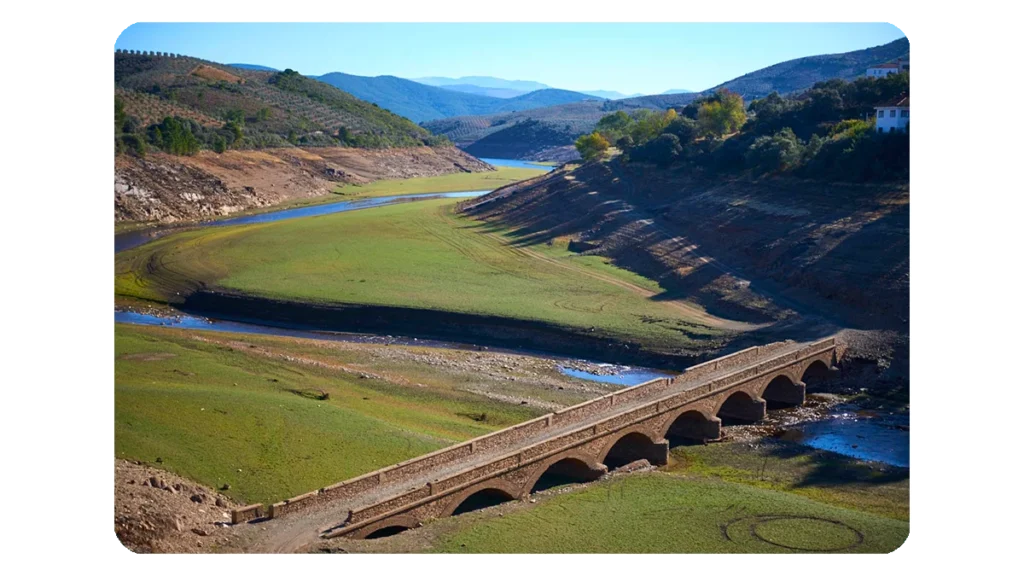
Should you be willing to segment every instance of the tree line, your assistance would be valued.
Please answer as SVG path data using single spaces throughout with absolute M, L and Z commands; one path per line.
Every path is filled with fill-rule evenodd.
M 909 131 L 881 134 L 876 132 L 874 108 L 909 92 L 909 75 L 905 73 L 879 78 L 861 78 L 851 82 L 836 79 L 818 83 L 806 92 L 793 96 L 783 96 L 773 93 L 746 106 L 740 95 L 724 90 L 697 99 L 684 107 L 671 109 L 661 113 L 645 110 L 630 114 L 620 111 L 602 118 L 592 133 L 579 137 L 575 146 L 586 161 L 601 157 L 614 145 L 628 162 L 650 162 L 664 167 L 683 166 L 702 174 L 749 174 L 755 176 L 788 173 L 803 177 L 853 181 L 906 179 L 909 168 Z

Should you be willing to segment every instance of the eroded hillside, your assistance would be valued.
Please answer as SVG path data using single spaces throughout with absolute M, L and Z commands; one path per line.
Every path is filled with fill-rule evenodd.
M 909 309 L 909 187 L 905 184 L 878 185 L 823 183 L 791 179 L 695 179 L 682 170 L 664 170 L 641 164 L 624 165 L 616 161 L 587 163 L 574 171 L 559 170 L 527 186 L 510 186 L 464 207 L 482 219 L 497 219 L 521 229 L 521 243 L 535 244 L 568 237 L 579 252 L 605 255 L 620 266 L 657 280 L 665 291 L 661 297 L 693 300 L 714 314 L 745 321 L 770 323 L 775 327 L 801 325 L 906 331 Z
M 213 217 L 301 198 L 309 198 L 328 194 L 339 183 L 360 184 L 382 179 L 395 179 L 490 170 L 494 168 L 453 147 L 424 147 L 372 150 L 349 148 L 275 148 L 260 150 L 229 150 L 221 154 L 203 150 L 194 156 L 177 156 L 155 152 L 141 158 L 129 155 L 117 156 L 115 163 L 114 194 L 115 220 L 166 223 Z

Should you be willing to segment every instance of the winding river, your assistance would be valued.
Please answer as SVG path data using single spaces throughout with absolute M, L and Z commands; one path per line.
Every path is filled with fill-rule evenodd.
M 823 419 L 799 424 L 793 427 L 792 441 L 815 448 L 845 455 L 862 460 L 881 462 L 899 467 L 909 467 L 909 417 L 904 415 L 882 415 L 860 412 L 849 406 L 838 406 Z M 274 335 L 347 342 L 406 345 L 456 349 L 479 349 L 479 347 L 456 342 L 355 333 L 302 330 L 282 326 L 213 319 L 193 314 L 180 314 L 170 317 L 114 309 L 115 323 L 165 326 L 191 330 L 206 330 L 237 333 Z M 285 209 L 187 225 L 156 226 L 115 235 L 115 254 L 141 245 L 171 233 L 192 229 L 261 223 L 367 209 L 399 203 L 440 198 L 470 198 L 488 194 L 490 190 L 402 195 L 333 202 L 312 206 Z M 627 386 L 631 386 L 671 374 L 663 371 L 633 366 L 602 366 L 601 375 L 563 365 L 559 369 L 566 375 L 586 380 Z M 550 171 L 554 167 L 515 160 L 491 159 L 482 160 L 496 166 L 535 168 Z M 490 347 L 490 350 L 562 360 L 567 364 L 573 359 L 521 349 L 502 349 Z

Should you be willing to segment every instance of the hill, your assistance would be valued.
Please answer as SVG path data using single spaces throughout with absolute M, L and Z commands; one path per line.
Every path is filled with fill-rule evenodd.
M 423 126 L 435 134 L 443 135 L 466 151 L 476 150 L 484 157 L 563 161 L 577 156 L 571 151 L 567 159 L 565 147 L 571 147 L 577 137 L 592 130 L 600 118 L 616 110 L 633 111 L 643 109 L 664 109 L 675 106 L 684 106 L 695 98 L 696 94 L 646 96 L 619 100 L 575 102 L 552 106 L 480 116 L 463 116 L 424 122 Z M 542 136 L 537 140 L 520 140 L 531 134 Z M 521 123 L 527 123 L 525 127 L 516 127 Z M 472 146 L 478 142 L 482 143 L 480 147 Z
M 785 94 L 806 90 L 818 82 L 835 78 L 850 80 L 863 75 L 868 67 L 900 58 L 909 59 L 909 39 L 903 38 L 884 45 L 845 53 L 805 57 L 784 62 L 749 73 L 724 83 L 703 92 L 708 93 L 723 88 L 741 94 L 747 100 L 764 97 L 774 91 Z
M 155 107 L 173 110 L 175 116 L 209 118 L 222 125 L 200 128 L 204 121 L 189 127 L 200 148 L 212 148 L 220 138 L 230 147 L 246 149 L 300 145 L 309 146 L 344 146 L 364 148 L 402 147 L 446 144 L 445 140 L 434 136 L 411 121 L 324 83 L 304 77 L 293 71 L 274 72 L 241 68 L 185 57 L 117 52 L 115 56 L 115 89 L 127 97 L 122 100 L 126 117 L 153 118 Z M 141 132 L 152 142 L 152 127 L 132 124 L 130 133 Z
M 431 86 L 392 76 L 365 77 L 335 72 L 316 77 L 317 79 L 377 105 L 418 122 L 463 115 L 484 115 L 498 112 L 522 110 L 585 100 L 593 97 L 575 92 L 546 88 L 507 98 Z
M 863 75 L 868 66 L 900 58 L 909 58 L 909 41 L 904 38 L 881 46 L 840 54 L 811 56 L 780 63 L 745 75 L 700 92 L 671 90 L 663 94 L 636 97 L 600 102 L 582 102 L 501 114 L 450 118 L 423 123 L 432 133 L 445 136 L 467 151 L 475 142 L 486 138 L 485 148 L 492 156 L 536 160 L 555 159 L 548 154 L 557 141 L 562 153 L 580 135 L 592 131 L 602 116 L 618 110 L 630 111 L 643 108 L 658 110 L 683 107 L 701 96 L 712 94 L 722 87 L 740 94 L 747 102 L 767 95 L 774 91 L 789 94 L 809 89 L 818 82 L 835 78 L 849 80 Z M 545 135 L 533 144 L 518 142 L 514 138 L 532 133 Z M 510 130 L 519 122 L 533 122 L 549 125 L 545 128 L 535 124 L 503 135 L 499 131 Z M 558 139 L 552 134 L 562 134 Z
M 235 67 L 179 56 L 119 52 L 115 53 L 115 221 L 171 223 L 222 216 L 243 210 L 260 209 L 286 202 L 319 202 L 340 184 L 363 184 L 382 179 L 396 179 L 493 170 L 488 166 L 408 120 L 319 81 L 302 76 L 294 71 L 274 72 Z

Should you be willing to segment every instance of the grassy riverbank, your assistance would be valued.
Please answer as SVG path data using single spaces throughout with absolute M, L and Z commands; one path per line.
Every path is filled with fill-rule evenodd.
M 603 258 L 572 255 L 562 241 L 534 249 L 515 246 L 515 231 L 492 227 L 462 216 L 454 211 L 455 200 L 444 199 L 394 205 L 375 209 L 245 226 L 200 229 L 173 235 L 116 256 L 115 296 L 169 302 L 201 285 L 281 300 L 416 308 L 545 322 L 576 332 L 604 336 L 645 348 L 664 350 L 702 350 L 723 333 L 715 318 L 683 303 L 656 300 L 658 286 L 647 279 L 609 265 Z
M 375 197 L 408 194 L 422 194 L 496 189 L 503 186 L 544 174 L 546 170 L 514 167 L 497 167 L 495 171 L 485 172 L 449 174 L 440 176 L 416 178 L 400 180 L 380 180 L 361 186 L 351 185 L 339 186 L 334 192 L 349 198 Z
M 272 502 L 317 488 L 525 420 L 550 410 L 546 403 L 570 405 L 605 391 L 599 386 L 581 386 L 558 374 L 552 363 L 476 352 L 321 342 L 286 338 L 122 325 L 115 325 L 115 456 L 148 462 L 212 487 L 231 484 L 230 495 L 238 500 Z M 487 396 L 501 391 L 505 400 Z M 532 404 L 522 405 L 520 398 L 531 399 Z
M 583 489 L 557 494 L 532 507 L 506 511 L 501 515 L 478 520 L 441 537 L 432 550 L 437 552 L 518 553 L 756 553 L 823 551 L 866 552 L 889 552 L 899 547 L 908 535 L 908 523 L 826 504 L 793 494 L 709 479 L 684 479 L 674 475 L 656 472 L 615 478 Z

